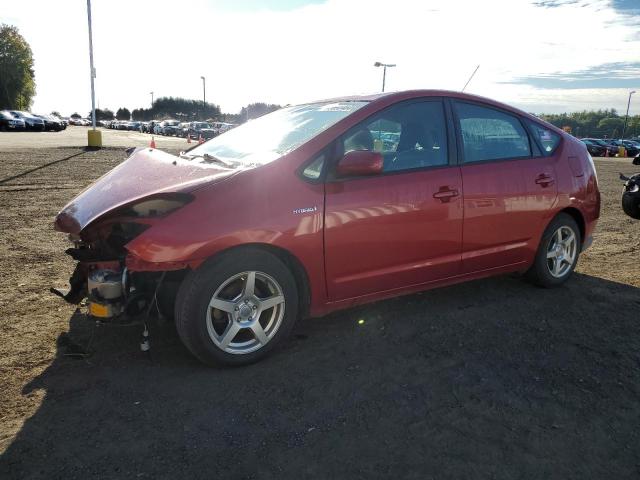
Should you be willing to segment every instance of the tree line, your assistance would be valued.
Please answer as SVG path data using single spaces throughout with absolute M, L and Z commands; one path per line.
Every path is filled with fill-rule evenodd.
M 174 97 L 161 97 L 154 102 L 152 107 L 147 109 L 142 108 L 131 110 L 123 106 L 115 111 L 107 108 L 103 109 L 96 109 L 96 120 L 128 120 L 141 121 L 160 120 L 169 118 L 182 121 L 203 120 L 221 121 L 232 123 L 243 123 L 248 120 L 257 118 L 267 113 L 280 109 L 281 105 L 258 102 L 244 106 L 238 114 L 222 113 L 218 105 L 208 103 L 205 105 L 200 101 Z M 82 117 L 76 112 L 70 116 L 76 118 Z M 91 112 L 88 112 L 87 117 L 91 118 Z
M 586 111 L 570 113 L 554 114 L 539 114 L 538 117 L 581 138 L 587 137 L 604 138 L 620 138 L 624 129 L 625 119 L 625 115 L 619 115 L 615 109 L 603 109 L 595 111 Z M 624 134 L 625 138 L 640 137 L 640 115 L 635 115 L 628 118 L 626 129 Z

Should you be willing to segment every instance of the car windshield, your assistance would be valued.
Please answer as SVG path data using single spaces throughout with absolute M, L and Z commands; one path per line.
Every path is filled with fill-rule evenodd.
M 262 165 L 270 162 L 293 150 L 365 105 L 366 101 L 319 103 L 286 107 L 246 123 L 222 134 L 188 152 L 189 156 L 203 156 L 207 154 L 223 161 L 247 165 Z

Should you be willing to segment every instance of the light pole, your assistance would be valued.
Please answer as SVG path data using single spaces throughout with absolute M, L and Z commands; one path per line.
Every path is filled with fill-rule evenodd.
M 382 92 L 386 91 L 385 90 L 386 71 L 387 67 L 391 68 L 396 66 L 396 64 L 386 64 L 379 62 L 375 62 L 374 65 L 376 67 L 383 67 L 383 75 L 382 88 Z
M 630 91 L 628 99 L 628 103 L 626 113 L 624 125 L 622 133 L 622 137 L 621 140 L 624 140 L 624 137 L 626 129 L 628 118 L 630 103 L 632 94 L 636 93 L 635 89 L 634 91 Z
M 90 69 L 91 92 L 92 112 L 92 130 L 88 132 L 88 146 L 93 147 L 101 147 L 101 133 L 96 130 L 95 99 L 95 95 L 94 80 L 96 76 L 96 72 L 94 67 L 93 58 L 92 33 L 91 6 L 91 1 L 87 0 L 88 29 L 89 39 Z
M 153 108 L 154 98 L 154 92 L 152 91 L 150 92 L 151 98 L 151 108 Z
M 206 111 L 206 85 L 205 83 L 206 81 L 204 76 L 199 77 L 202 79 L 203 87 L 203 116 L 206 116 L 205 109 Z

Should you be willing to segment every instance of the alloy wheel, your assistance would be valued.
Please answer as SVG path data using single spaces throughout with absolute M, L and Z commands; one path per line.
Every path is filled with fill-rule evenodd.
M 267 344 L 275 335 L 281 325 L 285 310 L 285 298 L 282 288 L 274 278 L 265 273 L 257 271 L 250 271 L 237 274 L 227 279 L 214 293 L 207 308 L 206 322 L 208 334 L 215 345 L 225 352 L 233 354 L 247 354 L 258 350 Z
M 578 246 L 577 237 L 573 230 L 566 226 L 562 226 L 555 231 L 550 240 L 547 249 L 547 265 L 552 276 L 556 278 L 560 278 L 566 275 L 572 268 L 576 258 Z

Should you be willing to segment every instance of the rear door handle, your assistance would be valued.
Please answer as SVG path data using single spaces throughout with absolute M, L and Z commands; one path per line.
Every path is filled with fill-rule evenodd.
M 448 203 L 451 199 L 459 196 L 459 193 L 457 189 L 453 189 L 446 187 L 441 187 L 439 191 L 433 194 L 433 198 L 438 199 L 444 203 Z
M 541 174 L 536 177 L 535 182 L 537 184 L 542 186 L 543 187 L 547 187 L 553 184 L 554 180 L 552 176 L 545 174 Z

